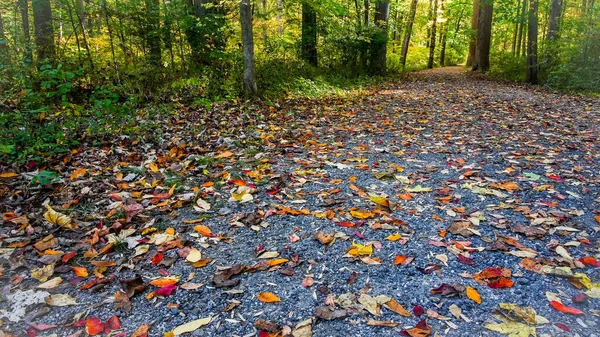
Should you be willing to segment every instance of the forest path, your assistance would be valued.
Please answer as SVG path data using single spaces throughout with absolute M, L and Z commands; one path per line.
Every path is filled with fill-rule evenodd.
M 599 248 L 600 197 L 600 105 L 597 99 L 549 92 L 539 88 L 483 79 L 456 66 L 407 74 L 406 78 L 358 100 L 329 99 L 284 101 L 275 106 L 217 106 L 211 115 L 189 110 L 166 120 L 156 131 L 158 143 L 118 136 L 101 146 L 85 144 L 77 151 L 42 168 L 59 173 L 60 179 L 44 188 L 30 187 L 32 172 L 3 175 L 1 247 L 3 314 L 11 317 L 0 329 L 6 332 L 64 336 L 103 327 L 109 331 L 119 325 L 123 336 L 150 322 L 150 336 L 160 336 L 186 323 L 193 336 L 276 336 L 296 328 L 295 337 L 397 336 L 399 332 L 413 336 L 498 336 L 494 331 L 520 330 L 554 337 L 569 329 L 581 336 L 596 336 L 599 328 L 600 256 Z M 73 230 L 60 229 L 57 217 L 43 218 L 45 201 L 79 225 Z M 25 311 L 19 312 L 26 298 L 32 301 Z M 48 293 L 61 295 L 52 300 L 42 300 Z M 35 288 L 50 278 L 54 283 Z

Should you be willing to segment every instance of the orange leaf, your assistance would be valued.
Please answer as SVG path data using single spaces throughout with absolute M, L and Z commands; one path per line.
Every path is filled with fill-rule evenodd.
M 196 225 L 194 228 L 194 230 L 201 234 L 201 235 L 209 237 L 210 236 L 212 236 L 212 232 L 210 228 L 204 225 Z
M 216 158 L 227 158 L 232 156 L 233 154 L 233 153 L 229 151 L 224 151 L 226 152 L 223 152 L 213 157 Z
M 281 301 L 279 297 L 276 295 L 270 292 L 263 292 L 256 295 L 259 300 L 260 301 L 264 303 L 270 303 L 279 302 Z
M 469 298 L 478 304 L 481 304 L 482 302 L 481 296 L 480 295 L 475 288 L 471 287 L 472 286 L 467 286 L 466 290 L 466 294 L 468 298 Z
M 150 284 L 157 287 L 163 287 L 169 285 L 173 285 L 177 283 L 178 283 L 179 279 L 174 277 L 164 277 L 166 278 L 161 278 L 150 281 Z
M 394 260 L 394 264 L 397 265 L 399 265 L 403 263 L 406 259 L 407 258 L 406 255 L 397 255 Z
M 195 268 L 199 268 L 204 267 L 209 264 L 212 260 L 209 258 L 204 258 L 206 259 L 201 259 L 194 263 L 193 266 Z
M 76 275 L 80 277 L 88 277 L 89 274 L 88 273 L 87 268 L 83 267 L 72 267 Z
M 78 178 L 79 177 L 84 176 L 87 171 L 88 170 L 84 168 L 80 168 L 80 169 L 75 170 L 72 174 L 70 178 L 72 180 L 74 180 Z
M 353 217 L 359 219 L 367 219 L 373 217 L 374 217 L 374 213 L 368 211 L 360 210 L 351 210 L 350 212 Z
M 20 176 L 16 173 L 12 172 L 7 172 L 0 174 L 0 178 L 12 178 Z
M 403 200 L 407 201 L 412 199 L 412 198 L 411 194 L 407 193 L 400 193 L 402 194 L 397 194 L 398 197 Z
M 596 216 L 594 217 L 598 224 L 600 225 L 600 216 Z
M 584 312 L 578 309 L 573 307 L 567 306 L 557 301 L 551 301 L 550 304 L 553 308 L 564 313 L 575 315 L 582 315 L 585 313 Z
M 274 259 L 266 261 L 266 263 L 270 266 L 274 266 L 288 262 L 289 260 L 284 258 L 280 258 L 278 259 Z
M 104 325 L 100 319 L 95 317 L 91 317 L 86 320 L 85 328 L 86 326 L 86 331 L 89 335 L 94 336 L 98 335 L 104 331 Z

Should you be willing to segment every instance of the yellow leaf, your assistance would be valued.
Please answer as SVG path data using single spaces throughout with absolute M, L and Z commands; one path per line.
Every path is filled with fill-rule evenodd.
M 204 225 L 196 225 L 194 228 L 194 230 L 204 236 L 211 236 L 212 232 L 210 228 Z
M 186 261 L 193 263 L 198 262 L 202 257 L 201 253 L 198 249 L 194 248 L 190 251 L 190 252 L 186 258 Z
M 353 217 L 359 219 L 367 219 L 373 217 L 374 217 L 374 213 L 368 212 L 370 211 L 356 210 L 351 210 L 350 212 Z
M 82 168 L 75 170 L 72 174 L 70 178 L 72 180 L 74 180 L 78 178 L 79 177 L 84 176 L 87 171 L 87 169 L 85 168 Z
M 347 252 L 351 255 L 356 256 L 364 256 L 373 254 L 373 246 L 371 245 L 366 246 L 361 244 L 353 243 L 351 249 Z
M 374 195 L 371 195 L 369 200 L 379 205 L 389 208 L 390 206 L 389 199 L 386 197 Z
M 469 298 L 478 304 L 481 304 L 482 302 L 481 296 L 480 295 L 475 288 L 471 287 L 472 286 L 467 286 L 466 293 L 467 297 Z
M 46 206 L 47 210 L 44 214 L 44 218 L 49 222 L 58 226 L 69 229 L 73 229 L 77 227 L 76 225 L 72 223 L 72 219 L 66 215 L 55 211 L 51 206 L 48 205 Z
M 148 165 L 148 168 L 153 172 L 158 172 L 159 170 L 159 169 L 156 163 L 152 162 Z
M 257 297 L 261 302 L 266 303 L 270 303 L 279 302 L 281 301 L 279 297 L 276 295 L 270 292 L 263 292 L 258 294 L 257 293 Z
M 484 327 L 489 330 L 490 330 L 506 335 L 510 337 L 523 337 L 536 336 L 536 329 L 534 326 L 530 326 L 522 323 L 510 321 L 511 322 L 506 322 L 498 324 L 486 324 Z
M 1 174 L 0 173 L 0 178 L 11 178 L 18 177 L 18 174 L 13 172 L 6 172 Z
M 391 241 L 397 241 L 403 237 L 398 233 L 394 233 L 396 234 L 390 235 L 386 238 L 386 240 Z

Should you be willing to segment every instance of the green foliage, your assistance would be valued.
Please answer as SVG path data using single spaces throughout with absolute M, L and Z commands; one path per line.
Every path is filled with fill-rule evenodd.
M 51 185 L 58 182 L 59 180 L 60 175 L 58 173 L 44 170 L 35 175 L 32 179 L 30 183 L 33 185 L 37 185 L 46 186 Z

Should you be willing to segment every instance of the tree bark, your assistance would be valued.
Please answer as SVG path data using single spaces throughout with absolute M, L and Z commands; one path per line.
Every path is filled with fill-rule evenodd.
M 477 34 L 479 19 L 479 14 L 480 0 L 473 0 L 473 10 L 471 24 L 471 28 L 472 32 L 471 33 L 469 47 L 469 51 L 467 59 L 466 66 L 472 67 L 475 60 L 477 43 L 477 39 L 478 33 Z
M 364 0 L 364 20 L 363 20 L 365 28 L 366 27 L 368 27 L 369 23 L 369 18 L 370 14 L 369 13 L 370 5 L 370 1 L 368 0 Z
M 318 66 L 317 49 L 317 17 L 315 9 L 306 1 L 302 3 L 302 22 L 301 53 L 302 58 L 310 64 L 314 66 Z
M 530 0 L 530 6 L 528 16 L 528 34 L 527 53 L 528 65 L 527 78 L 528 82 L 533 84 L 537 84 L 538 80 L 538 60 L 537 62 L 538 54 L 537 40 L 538 36 L 538 0 Z
M 432 19 L 431 34 L 429 46 L 430 52 L 429 50 L 428 69 L 429 69 L 433 68 L 434 62 L 434 57 L 436 42 L 437 17 L 438 5 L 438 0 L 434 0 L 434 5 L 432 15 Z
M 85 0 L 77 0 L 75 10 L 81 24 L 84 30 L 87 29 L 87 24 L 86 7 L 84 1 Z
M 404 37 L 401 54 L 401 63 L 404 69 L 406 61 L 408 49 L 412 32 L 416 11 L 418 0 L 412 0 L 411 3 L 407 25 Z
M 149 51 L 149 62 L 154 66 L 161 66 L 161 43 L 160 20 L 160 4 L 159 0 L 145 0 L 146 9 L 147 13 L 147 19 L 148 25 L 146 35 L 146 43 L 148 47 Z
M 430 23 L 433 17 L 433 0 L 429 0 L 428 18 L 427 31 L 426 43 L 426 47 L 429 48 L 430 44 L 431 31 L 431 27 Z
M 4 26 L 1 9 L 0 12 L 0 65 L 5 65 L 10 64 L 10 57 L 8 45 L 8 40 L 6 37 L 4 29 Z
M 52 13 L 50 4 L 50 0 L 33 0 L 32 5 L 34 18 L 35 40 L 37 49 L 37 61 L 40 62 L 46 59 L 53 60 L 55 54 L 54 33 L 52 22 Z
M 374 19 L 377 32 L 371 42 L 372 46 L 371 57 L 370 63 L 372 74 L 379 75 L 385 74 L 386 70 L 386 59 L 387 51 L 388 33 L 389 11 L 389 0 L 379 0 L 376 5 Z
M 523 0 L 517 0 L 516 7 L 516 14 L 515 27 L 513 35 L 513 42 L 511 47 L 513 56 L 517 55 L 516 54 L 516 48 L 517 40 L 519 25 L 520 10 L 521 6 L 521 1 L 525 1 Z
M 493 0 L 481 0 L 479 11 L 478 30 L 476 46 L 476 54 L 475 61 L 473 65 L 473 70 L 478 70 L 482 72 L 488 72 L 490 65 L 489 60 L 489 56 L 491 41 L 491 34 L 493 11 Z
M 256 97 L 257 93 L 257 86 L 255 76 L 254 46 L 253 35 L 252 15 L 250 3 L 250 0 L 240 0 L 240 18 L 242 37 L 244 67 L 243 80 L 247 95 L 252 98 Z
M 548 23 L 548 29 L 546 39 L 548 41 L 552 41 L 558 39 L 559 25 L 560 17 L 562 9 L 562 0 L 552 0 L 551 3 L 549 18 Z

